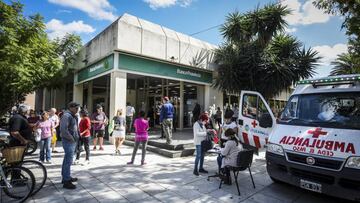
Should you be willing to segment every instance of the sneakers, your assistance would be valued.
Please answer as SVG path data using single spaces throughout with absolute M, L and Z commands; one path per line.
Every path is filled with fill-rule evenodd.
M 81 162 L 79 160 L 75 160 L 73 163 L 73 165 L 77 165 Z
M 52 164 L 52 162 L 51 161 L 47 161 L 44 163 L 48 164 Z
M 63 188 L 68 189 L 76 189 L 76 185 L 73 184 L 72 181 L 67 181 L 63 183 Z
M 144 160 L 143 162 L 142 160 L 141 165 L 146 165 L 147 164 Z
M 194 170 L 193 173 L 195 176 L 199 176 L 199 174 L 197 170 Z
M 132 165 L 134 163 L 131 161 L 126 163 L 128 164 L 126 165 Z
M 53 153 L 59 153 L 59 152 L 55 150 L 53 151 L 51 152 Z
M 72 178 L 68 181 L 67 182 L 77 182 L 78 180 L 78 178 L 74 178 L 70 177 Z M 62 181 L 62 185 L 63 184 L 67 183 L 64 181 Z
M 199 172 L 202 173 L 208 173 L 208 171 L 206 171 L 206 170 L 202 168 L 203 169 L 199 169 Z

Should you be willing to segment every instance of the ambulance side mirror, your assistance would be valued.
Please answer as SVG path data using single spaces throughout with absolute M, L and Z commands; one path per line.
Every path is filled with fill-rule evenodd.
M 259 126 L 263 128 L 271 128 L 273 125 L 273 123 L 271 115 L 269 113 L 265 113 L 260 117 L 259 122 Z

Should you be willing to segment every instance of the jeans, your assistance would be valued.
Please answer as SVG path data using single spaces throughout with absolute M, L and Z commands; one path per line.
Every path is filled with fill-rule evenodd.
M 132 156 L 131 161 L 133 164 L 138 148 L 141 142 L 142 146 L 142 156 L 141 163 L 144 163 L 145 159 L 146 152 L 147 142 L 147 141 L 136 141 L 135 144 Z
M 126 134 L 130 134 L 132 132 L 133 124 L 133 116 L 126 116 Z
M 173 119 L 165 119 L 162 121 L 163 127 L 163 128 L 166 138 L 166 142 L 167 144 L 171 144 L 172 138 L 172 133 L 173 123 Z
M 222 161 L 223 157 L 222 155 L 219 155 L 217 158 L 218 167 L 218 171 L 220 171 L 222 165 Z
M 81 137 L 78 143 L 78 148 L 76 158 L 78 160 L 80 159 L 80 155 L 81 151 L 80 149 L 83 144 L 85 149 L 86 155 L 86 160 L 89 160 L 90 150 L 89 144 L 90 142 L 90 136 L 88 137 Z
M 196 152 L 195 165 L 194 170 L 197 171 L 198 169 L 203 169 L 204 157 L 204 153 L 202 151 L 201 145 L 196 145 Z M 200 167 L 199 164 L 199 160 L 200 162 Z M 199 168 L 198 167 L 199 165 Z
M 40 161 L 44 161 L 46 157 L 46 159 L 47 161 L 51 161 L 51 141 L 52 137 L 50 135 L 50 137 L 43 139 L 41 139 L 40 144 Z
M 62 172 L 61 170 L 62 176 L 62 180 L 65 182 L 70 180 L 71 178 L 71 173 L 70 169 L 73 161 L 74 151 L 75 153 L 76 142 L 70 142 L 65 139 L 62 139 L 63 147 L 65 153 L 62 166 Z

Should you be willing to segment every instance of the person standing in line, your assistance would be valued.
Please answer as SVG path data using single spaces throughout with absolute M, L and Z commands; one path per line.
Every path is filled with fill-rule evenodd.
M 134 123 L 135 133 L 135 144 L 132 155 L 131 161 L 126 164 L 130 165 L 134 163 L 134 162 L 137 151 L 140 144 L 142 144 L 142 152 L 141 165 L 145 165 L 146 164 L 145 160 L 146 150 L 148 139 L 148 134 L 149 124 L 147 120 L 145 118 L 145 113 L 144 111 L 140 111 L 139 114 L 139 118 L 136 119 Z
M 239 109 L 237 105 L 238 104 L 235 104 L 233 110 L 232 120 L 237 123 L 237 121 L 239 114 Z
M 163 99 L 164 104 L 163 105 L 161 109 L 160 120 L 160 121 L 162 124 L 166 139 L 166 143 L 170 145 L 172 141 L 172 134 L 173 122 L 174 108 L 172 104 L 170 102 L 168 97 L 166 95 Z
M 31 128 L 34 128 L 36 124 L 40 119 L 40 118 L 33 109 L 30 109 L 29 116 L 27 119 L 28 123 Z
M 78 123 L 76 115 L 80 107 L 79 103 L 73 102 L 68 103 L 68 110 L 64 112 L 64 113 L 60 121 L 60 135 L 62 139 L 63 148 L 65 153 L 62 165 L 62 172 L 61 170 L 62 178 L 63 188 L 70 189 L 76 189 L 76 185 L 72 184 L 79 179 L 71 177 L 71 167 L 76 146 L 76 144 L 79 139 L 80 132 L 79 131 Z
M 41 130 L 40 152 L 40 158 L 39 158 L 42 163 L 44 163 L 45 159 L 47 164 L 51 164 L 51 142 L 52 136 L 54 132 L 54 123 L 49 119 L 49 115 L 45 110 L 41 116 L 41 120 L 36 124 L 36 128 Z
M 196 101 L 195 106 L 192 112 L 193 116 L 193 121 L 194 123 L 198 121 L 201 111 L 201 107 L 200 106 Z
M 85 164 L 89 164 L 90 163 L 89 159 L 90 153 L 90 143 L 91 127 L 91 123 L 90 119 L 86 110 L 81 110 L 80 112 L 80 116 L 81 118 L 79 126 L 80 134 L 80 139 L 79 141 L 80 145 L 84 145 L 85 151 L 86 153 Z M 76 161 L 75 159 L 75 164 L 78 164 L 79 162 L 81 150 L 77 150 Z
M 229 111 L 225 113 L 225 115 L 224 122 L 219 130 L 219 133 L 217 134 L 221 135 L 220 138 L 221 142 L 221 146 L 224 147 L 225 142 L 229 139 L 225 135 L 226 130 L 230 129 L 234 129 L 233 130 L 236 134 L 237 136 L 238 131 L 238 127 L 236 123 L 232 119 L 232 115 L 233 115 L 232 111 Z
M 9 128 L 10 134 L 9 145 L 10 147 L 19 146 L 25 146 L 28 144 L 28 140 L 31 138 L 32 134 L 32 129 L 29 124 L 26 118 L 29 109 L 28 107 L 24 105 L 20 105 L 18 108 L 17 113 L 16 113 L 10 118 L 9 123 Z
M 217 124 L 219 129 L 220 129 L 222 122 L 222 112 L 220 107 L 217 107 L 217 110 L 215 116 L 215 120 Z
M 91 122 L 93 125 L 93 150 L 95 150 L 97 149 L 96 144 L 97 146 L 97 142 L 99 139 L 99 146 L 100 146 L 99 150 L 104 150 L 103 145 L 103 138 L 105 135 L 105 126 L 107 125 L 108 121 L 108 119 L 103 111 L 102 105 L 98 104 L 96 106 L 96 112 L 93 113 L 91 117 Z
M 112 136 L 114 137 L 115 141 L 115 155 L 119 155 L 121 154 L 120 150 L 120 146 L 122 145 L 125 140 L 125 136 L 126 122 L 125 117 L 123 117 L 123 113 L 122 109 L 118 109 L 117 112 L 112 121 L 113 125 L 112 124 L 113 128 Z
M 176 105 L 173 105 L 174 109 L 173 118 L 173 131 L 176 132 L 177 131 L 176 126 L 177 128 L 177 110 L 175 106 Z
M 193 174 L 197 176 L 199 176 L 199 172 L 204 173 L 209 173 L 203 168 L 204 158 L 205 152 L 202 151 L 201 142 L 205 140 L 207 135 L 207 130 L 205 126 L 208 120 L 208 117 L 204 114 L 202 115 L 201 115 L 198 121 L 194 123 L 193 127 L 194 139 L 194 144 L 196 147 L 196 153 L 194 169 Z
M 129 102 L 127 102 L 126 113 L 126 127 L 127 125 L 126 134 L 128 134 L 128 136 L 131 132 L 132 131 L 133 117 L 135 113 L 135 108 L 131 106 L 131 103 Z
M 60 124 L 60 120 L 58 116 L 59 115 L 56 115 L 57 110 L 55 109 L 57 108 L 51 108 L 49 112 L 49 120 L 52 121 L 54 126 L 53 125 L 54 130 L 52 136 L 51 142 L 52 148 L 52 153 L 59 153 L 55 150 L 57 139 L 57 134 L 56 129 L 59 125 Z

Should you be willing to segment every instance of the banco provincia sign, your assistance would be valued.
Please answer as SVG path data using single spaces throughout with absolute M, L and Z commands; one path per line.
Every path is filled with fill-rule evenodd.
M 190 70 L 187 71 L 179 69 L 177 69 L 177 74 L 179 74 L 191 76 L 201 78 L 201 74 L 189 71 Z
M 162 77 L 177 79 L 181 80 L 185 80 L 210 84 L 212 83 L 212 72 L 208 70 L 203 70 L 196 68 L 191 67 L 184 65 L 172 63 L 168 63 L 164 61 L 158 61 L 154 59 L 123 53 L 119 53 L 119 69 L 122 70 L 134 72 L 154 75 Z
M 81 82 L 90 78 L 92 78 L 100 74 L 113 69 L 114 65 L 114 56 L 112 55 L 109 56 L 99 61 L 94 64 L 87 67 L 79 71 L 77 75 L 77 82 Z

